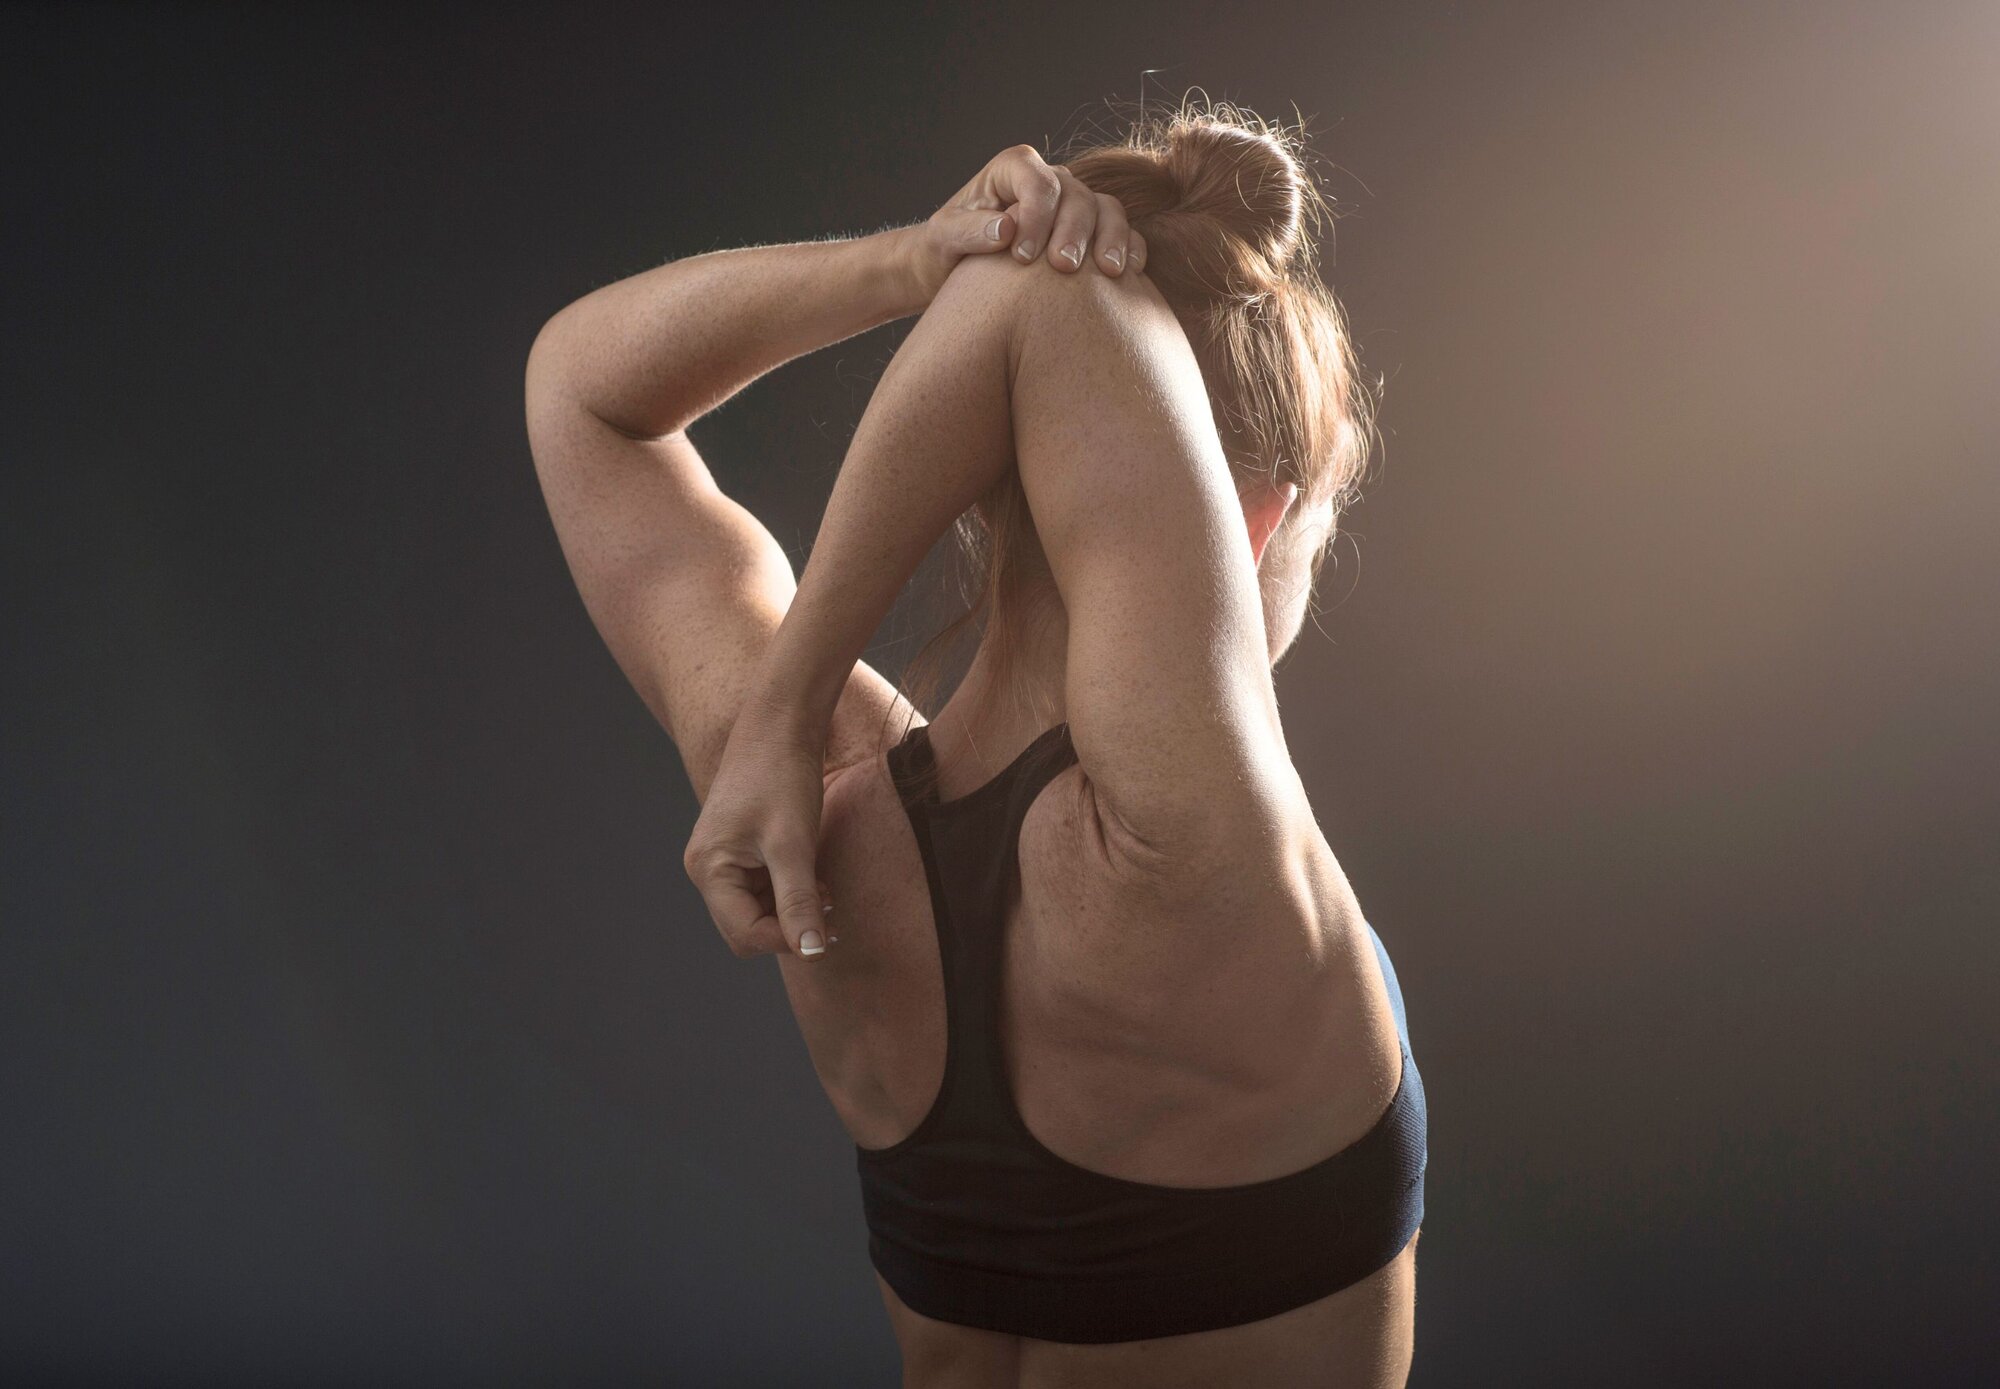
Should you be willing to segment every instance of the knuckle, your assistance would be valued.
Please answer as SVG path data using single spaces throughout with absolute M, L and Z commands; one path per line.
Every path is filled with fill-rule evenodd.
M 771 833 L 764 846 L 767 862 L 781 868 L 786 864 L 810 864 L 815 854 L 815 845 L 811 837 L 795 828 L 789 828 Z
M 775 903 L 781 915 L 807 915 L 816 919 L 819 915 L 820 901 L 817 891 L 811 888 L 793 887 L 776 894 Z

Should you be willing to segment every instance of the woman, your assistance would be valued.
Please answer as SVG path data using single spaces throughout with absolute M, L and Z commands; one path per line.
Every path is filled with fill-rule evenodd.
M 1314 819 L 1284 742 L 1270 671 L 1300 629 L 1318 567 L 1365 458 L 1366 415 L 1339 309 L 1309 263 L 1320 201 L 1286 132 L 1227 108 L 1172 113 L 1053 167 L 1026 145 L 1004 151 L 928 222 L 853 240 L 716 252 L 653 270 L 587 295 L 550 320 L 528 362 L 528 421 L 535 462 L 584 601 L 622 667 L 676 743 L 703 807 L 684 864 L 737 955 L 775 954 L 817 1072 L 855 1144 L 872 1257 L 910 1385 L 1400 1385 L 1410 1357 L 1425 1118 L 1392 970 Z M 715 487 L 684 431 L 692 421 L 783 360 L 920 311 L 861 419 L 798 589 L 776 542 Z M 920 560 L 954 523 L 981 565 L 980 644 L 964 679 L 932 720 L 857 658 Z

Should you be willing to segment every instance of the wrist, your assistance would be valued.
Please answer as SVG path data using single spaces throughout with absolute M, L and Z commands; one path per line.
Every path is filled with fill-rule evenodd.
M 830 720 L 817 723 L 805 716 L 803 705 L 774 697 L 770 692 L 757 692 L 744 701 L 732 724 L 731 739 L 762 747 L 779 746 L 808 755 L 824 750 Z
M 864 251 L 876 299 L 883 307 L 885 318 L 903 318 L 922 312 L 928 301 L 915 268 L 915 239 L 925 231 L 924 223 L 888 228 L 860 239 L 855 245 Z
M 740 717 L 746 717 L 764 736 L 808 748 L 822 747 L 854 663 L 848 662 L 844 670 L 824 652 L 794 649 L 797 643 L 787 641 L 782 623 Z

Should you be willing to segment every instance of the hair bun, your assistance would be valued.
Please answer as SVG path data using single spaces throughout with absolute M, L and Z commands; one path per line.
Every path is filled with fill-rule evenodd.
M 1282 275 L 1301 244 L 1306 179 L 1299 162 L 1279 135 L 1260 127 L 1198 114 L 1175 119 L 1165 130 L 1164 168 L 1180 190 L 1179 212 L 1212 218 L 1268 262 L 1273 275 Z
M 1292 133 L 1224 102 L 1205 107 L 1186 105 L 1138 122 L 1121 143 L 1092 146 L 1077 153 L 1067 165 L 1091 189 L 1117 196 L 1149 247 L 1146 271 L 1172 299 L 1192 307 L 1255 300 L 1275 290 L 1310 258 L 1315 229 L 1328 210 L 1298 151 Z

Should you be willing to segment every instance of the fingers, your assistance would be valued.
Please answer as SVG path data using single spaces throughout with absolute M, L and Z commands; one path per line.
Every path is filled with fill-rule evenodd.
M 683 864 L 730 951 L 741 960 L 764 954 L 791 954 L 807 960 L 819 958 L 832 939 L 825 913 L 831 910 L 829 890 L 813 877 L 813 855 L 791 844 L 789 853 L 752 854 L 751 858 L 768 858 L 774 867 L 746 867 L 744 862 L 712 850 L 691 846 Z M 804 863 L 803 879 L 796 870 L 799 863 Z
M 738 959 L 747 959 L 762 955 L 783 955 L 789 948 L 778 918 L 764 914 L 753 926 L 746 935 L 729 941 L 732 952 Z
M 1130 240 L 1135 234 L 1131 232 L 1122 202 L 1113 195 L 1098 193 L 1096 226 L 1091 248 L 1100 269 L 1115 277 L 1122 274 L 1127 260 Z
M 1064 187 L 1056 172 L 1031 145 L 1021 144 L 1007 152 L 1011 157 L 1006 163 L 1006 193 L 1014 199 L 1008 210 L 1017 228 L 1013 249 L 1016 259 L 1029 264 L 1048 244 Z
M 774 854 L 771 864 L 773 899 L 787 948 L 800 958 L 813 959 L 825 954 L 826 945 L 823 894 L 813 875 L 810 850 L 801 855 L 793 845 L 792 851 Z
M 742 877 L 728 872 L 712 873 L 691 869 L 690 876 L 726 943 L 737 958 L 743 959 L 762 954 L 783 952 L 790 949 L 779 919 L 765 908 L 759 896 Z
M 1012 215 L 987 208 L 961 207 L 942 211 L 933 218 L 933 223 L 943 223 L 949 241 L 959 254 L 982 254 L 1006 249 L 1015 230 L 1015 222 Z
M 1058 165 L 1054 170 L 1062 186 L 1062 194 L 1050 233 L 1047 255 L 1052 265 L 1066 273 L 1080 268 L 1095 231 L 1099 212 L 1099 198 L 1072 173 Z
M 1144 268 L 1148 251 L 1144 235 L 1131 226 L 1122 202 L 1113 195 L 1096 193 L 1064 166 L 1048 164 L 1034 146 L 1023 143 L 1005 152 L 985 171 L 989 189 L 1001 199 L 1011 199 L 997 244 L 1004 245 L 1011 229 L 1013 256 L 1024 265 L 1040 257 L 1065 274 L 1079 269 L 1087 257 L 1103 272 L 1113 276 Z M 971 250 L 991 250 L 996 243 L 985 236 L 993 214 L 981 212 L 978 233 L 967 229 L 963 238 Z

